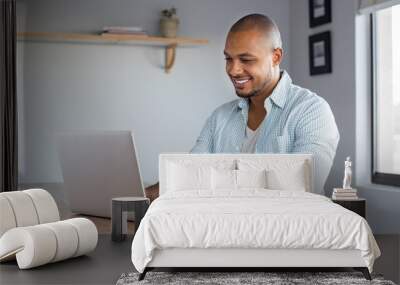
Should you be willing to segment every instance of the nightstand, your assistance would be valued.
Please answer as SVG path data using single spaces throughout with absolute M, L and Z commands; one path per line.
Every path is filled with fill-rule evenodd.
M 356 213 L 364 218 L 366 218 L 366 199 L 362 198 L 357 198 L 359 199 L 349 200 L 340 200 L 332 199 L 333 202 L 338 204 L 347 209 L 352 211 Z

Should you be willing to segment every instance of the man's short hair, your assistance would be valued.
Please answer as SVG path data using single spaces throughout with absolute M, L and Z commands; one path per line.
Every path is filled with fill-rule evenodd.
M 261 14 L 250 14 L 243 17 L 236 22 L 230 29 L 229 33 L 236 33 L 234 32 L 244 31 L 252 29 L 257 29 L 265 33 L 266 37 L 271 41 L 273 48 L 282 48 L 282 42 L 280 32 L 275 22 L 269 17 L 265 15 Z

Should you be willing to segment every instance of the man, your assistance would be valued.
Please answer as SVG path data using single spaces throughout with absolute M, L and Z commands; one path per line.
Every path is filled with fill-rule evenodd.
M 251 14 L 242 18 L 232 26 L 227 36 L 224 53 L 226 60 L 226 71 L 232 82 L 239 99 L 224 104 L 215 110 L 207 121 L 191 152 L 198 153 L 308 153 L 314 154 L 315 171 L 314 176 L 315 180 L 314 187 L 316 193 L 324 194 L 323 187 L 332 165 L 339 139 L 339 133 L 330 107 L 325 100 L 308 90 L 294 85 L 286 71 L 281 71 L 279 66 L 283 56 L 282 42 L 278 28 L 272 19 L 264 15 L 258 14 Z M 148 188 L 149 192 L 153 191 L 153 195 L 158 195 L 158 184 Z

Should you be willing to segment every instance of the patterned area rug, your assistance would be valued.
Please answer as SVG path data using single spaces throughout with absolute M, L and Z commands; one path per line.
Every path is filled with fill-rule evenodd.
M 382 276 L 378 275 L 372 275 L 373 281 L 366 280 L 361 272 L 281 272 L 277 273 L 273 272 L 148 272 L 144 280 L 138 281 L 139 273 L 134 273 L 122 274 L 116 284 L 118 285 L 149 284 L 155 284 L 159 285 L 168 284 L 211 284 L 215 285 L 220 284 L 225 285 L 242 284 L 293 285 L 303 284 L 312 285 L 310 284 L 339 285 L 356 285 L 360 284 L 377 285 L 396 285 L 392 281 L 384 280 Z

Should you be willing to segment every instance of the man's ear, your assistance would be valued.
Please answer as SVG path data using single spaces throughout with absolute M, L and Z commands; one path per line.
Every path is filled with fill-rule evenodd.
M 275 48 L 273 51 L 272 59 L 274 67 L 275 66 L 276 66 L 280 64 L 282 60 L 283 54 L 283 50 L 280 48 Z

